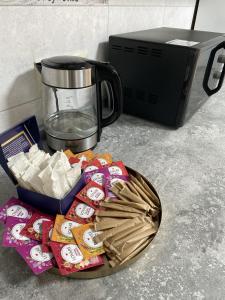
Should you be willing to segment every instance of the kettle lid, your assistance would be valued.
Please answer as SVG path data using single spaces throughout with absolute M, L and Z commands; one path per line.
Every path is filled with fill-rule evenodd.
M 52 57 L 44 59 L 41 62 L 42 66 L 44 66 L 48 68 L 63 70 L 81 70 L 93 68 L 94 66 L 88 62 L 83 58 L 75 56 L 54 56 L 56 57 Z

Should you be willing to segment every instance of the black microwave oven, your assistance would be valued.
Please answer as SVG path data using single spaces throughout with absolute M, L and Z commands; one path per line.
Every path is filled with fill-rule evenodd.
M 109 36 L 109 58 L 110 62 L 117 70 L 120 75 L 122 82 L 124 99 L 124 103 L 123 107 L 124 113 L 135 115 L 150 120 L 174 127 L 181 127 L 205 101 L 213 94 L 219 91 L 222 85 L 225 73 L 225 37 L 222 33 L 217 33 L 169 28 L 159 28 L 122 34 Z

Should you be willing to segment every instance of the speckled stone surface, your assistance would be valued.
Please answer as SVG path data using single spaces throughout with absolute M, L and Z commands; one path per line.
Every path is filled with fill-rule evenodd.
M 121 159 L 129 166 L 144 174 L 153 184 L 160 195 L 163 211 L 160 229 L 149 250 L 138 262 L 126 269 L 109 277 L 90 280 L 76 280 L 63 278 L 47 273 L 37 277 L 32 274 L 23 261 L 13 249 L 0 248 L 0 299 L 79 299 L 90 300 L 104 299 L 108 300 L 123 299 L 225 299 L 225 90 L 211 98 L 192 118 L 188 123 L 178 130 L 172 130 L 140 119 L 125 115 L 117 122 L 103 131 L 101 142 L 97 148 L 98 152 L 109 151 L 114 155 L 114 159 Z M 2 171 L 0 181 L 0 201 L 4 202 L 8 197 L 15 193 L 14 187 Z

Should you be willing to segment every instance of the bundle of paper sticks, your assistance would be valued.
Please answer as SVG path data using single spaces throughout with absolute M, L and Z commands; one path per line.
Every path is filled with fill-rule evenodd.
M 159 217 L 161 208 L 159 199 L 146 182 L 138 173 L 136 176 L 130 175 L 130 182 L 118 182 L 110 189 L 117 198 L 106 198 L 101 204 L 101 209 L 96 212 L 96 220 L 94 224 L 95 230 L 102 232 L 94 238 L 96 243 L 103 242 L 106 254 L 109 258 L 109 262 L 112 267 L 122 264 L 135 256 L 145 248 L 151 241 L 158 230 L 159 222 Z

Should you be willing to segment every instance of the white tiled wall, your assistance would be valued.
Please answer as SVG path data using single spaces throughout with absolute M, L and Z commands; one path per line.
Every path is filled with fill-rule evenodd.
M 34 62 L 40 59 L 55 55 L 68 54 L 80 55 L 92 58 L 104 58 L 104 43 L 108 41 L 108 35 L 124 32 L 144 29 L 162 26 L 168 26 L 186 28 L 190 28 L 194 6 L 194 0 L 107 0 L 102 5 L 56 6 L 0 6 L 0 128 L 0 132 L 10 127 L 29 115 L 36 114 L 40 123 L 42 120 L 42 114 L 40 94 L 40 84 L 38 75 L 34 68 Z

